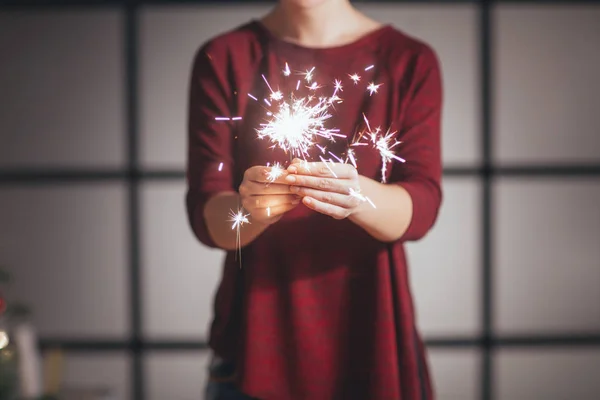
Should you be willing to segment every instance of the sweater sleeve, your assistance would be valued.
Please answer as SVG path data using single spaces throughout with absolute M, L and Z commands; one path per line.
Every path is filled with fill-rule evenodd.
M 204 217 L 204 205 L 214 195 L 221 192 L 234 191 L 233 182 L 233 170 L 234 166 L 232 150 L 232 127 L 237 121 L 224 121 L 214 119 L 220 117 L 230 117 L 232 91 L 227 76 L 227 55 L 222 47 L 207 44 L 197 52 L 193 62 L 189 86 L 188 117 L 187 187 L 186 202 L 188 220 L 193 231 L 198 240 L 209 247 L 217 247 L 209 234 Z
M 436 55 L 432 49 L 425 45 L 416 59 L 411 80 L 408 84 L 407 99 L 398 138 L 402 143 L 397 147 L 399 156 L 405 159 L 405 163 L 394 162 L 392 168 L 389 182 L 400 185 L 406 189 L 411 197 L 413 205 L 413 214 L 409 226 L 399 241 L 411 241 L 418 240 L 425 236 L 435 223 L 442 200 L 441 177 L 442 172 L 441 157 L 441 133 L 442 84 L 440 67 Z

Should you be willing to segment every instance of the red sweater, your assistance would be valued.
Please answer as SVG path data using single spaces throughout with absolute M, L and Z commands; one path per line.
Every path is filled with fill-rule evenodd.
M 214 316 L 210 332 L 210 346 L 218 355 L 235 363 L 240 391 L 262 400 L 393 400 L 433 399 L 424 348 L 417 330 L 403 242 L 422 238 L 434 224 L 441 201 L 440 113 L 441 109 L 441 74 L 435 53 L 429 46 L 387 25 L 350 44 L 326 49 L 310 49 L 278 40 L 256 21 L 210 40 L 196 53 L 190 84 L 188 176 L 187 208 L 193 232 L 203 244 L 215 247 L 203 218 L 203 206 L 213 194 L 237 189 L 247 167 L 280 161 L 285 167 L 291 158 L 265 141 L 257 139 L 256 131 L 265 116 L 263 99 L 270 94 L 260 74 L 285 93 L 296 86 L 297 78 L 282 75 L 286 61 L 294 72 L 314 68 L 314 81 L 331 85 L 335 78 L 343 81 L 342 103 L 336 105 L 332 118 L 326 122 L 351 138 L 356 131 L 364 128 L 363 112 L 373 127 L 391 128 L 402 143 L 394 149 L 407 163 L 394 162 L 387 168 L 387 183 L 402 185 L 412 197 L 414 206 L 411 224 L 401 239 L 393 243 L 382 243 L 348 220 L 336 220 L 299 205 L 242 250 L 242 269 L 233 252 L 228 252 L 214 305 Z M 381 181 L 381 159 L 378 152 L 367 145 L 355 148 L 359 174 Z M 329 147 L 335 154 L 344 155 L 349 143 L 342 138 Z M 242 116 L 242 121 L 214 121 L 221 116 Z M 371 81 L 382 86 L 371 96 L 366 88 Z M 356 72 L 362 79 L 355 85 L 348 76 Z M 223 215 L 225 225 L 229 216 Z

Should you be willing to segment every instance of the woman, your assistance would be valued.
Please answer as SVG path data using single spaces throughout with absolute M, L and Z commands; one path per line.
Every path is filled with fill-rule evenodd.
M 429 46 L 354 10 L 348 0 L 281 0 L 270 14 L 213 39 L 200 48 L 194 61 L 190 89 L 187 208 L 193 232 L 203 244 L 228 250 L 221 281 L 216 296 L 209 344 L 214 353 L 207 395 L 209 399 L 314 400 L 349 399 L 373 400 L 394 399 L 410 400 L 433 399 L 424 348 L 416 328 L 403 243 L 423 237 L 434 224 L 441 201 L 440 121 L 441 105 L 441 80 L 437 57 Z M 265 120 L 265 99 L 275 90 L 290 94 L 302 79 L 304 91 L 311 77 L 282 73 L 287 63 L 291 71 L 314 71 L 314 80 L 324 84 L 344 79 L 338 93 L 343 102 L 335 102 L 328 124 L 348 137 L 327 144 L 326 153 L 313 145 L 305 159 L 311 162 L 290 161 L 290 153 L 257 138 L 257 130 Z M 406 162 L 387 163 L 382 177 L 382 159 L 375 146 L 353 146 L 356 168 L 352 162 L 321 163 L 319 154 L 333 154 L 345 160 L 357 132 L 374 132 L 377 125 L 393 133 L 400 144 L 393 148 Z M 227 218 L 242 205 L 250 221 L 240 227 L 241 260 L 237 253 L 238 237 Z M 275 161 L 288 169 L 273 181 L 268 174 Z M 352 189 L 368 197 L 376 207 L 352 194 Z M 214 120 L 223 117 L 243 117 L 233 121 Z M 376 85 L 367 91 L 368 81 Z

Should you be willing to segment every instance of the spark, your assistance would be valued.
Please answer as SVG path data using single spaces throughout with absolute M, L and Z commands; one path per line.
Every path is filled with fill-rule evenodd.
M 344 163 L 343 160 L 330 151 L 327 152 L 332 156 L 337 160 L 338 160 L 339 163 Z
M 367 202 L 374 208 L 376 208 L 375 204 L 366 196 L 361 193 L 360 189 L 358 190 L 356 190 L 352 188 L 350 188 L 349 191 L 349 195 L 358 199 L 363 202 Z
M 350 160 L 354 167 L 355 168 L 357 168 L 357 165 L 353 149 L 348 149 L 347 155 L 349 160 Z
M 218 167 L 218 171 L 222 171 L 223 166 L 223 162 L 221 162 Z
M 334 164 L 331 160 L 327 160 L 325 159 L 321 156 L 319 156 L 319 157 L 324 164 L 335 178 L 339 178 L 338 177 L 333 170 L 328 164 L 328 161 L 332 163 L 330 164 Z
M 312 69 L 306 71 L 304 80 L 305 79 L 308 83 L 310 83 L 313 77 L 313 73 L 315 69 L 315 67 L 310 68 Z
M 271 213 L 270 206 L 266 208 L 268 218 L 269 217 L 271 216 Z
M 374 66 L 375 65 L 371 65 L 367 67 L 363 70 L 366 71 L 367 71 L 373 68 Z
M 259 139 L 267 139 L 272 143 L 273 147 L 277 147 L 288 153 L 299 158 L 306 158 L 309 154 L 309 149 L 315 146 L 318 138 L 322 138 L 332 141 L 337 137 L 347 137 L 339 133 L 339 129 L 330 129 L 325 126 L 331 116 L 330 110 L 332 103 L 342 101 L 335 93 L 341 89 L 341 82 L 335 81 L 337 89 L 334 88 L 333 96 L 323 96 L 320 91 L 322 87 L 316 81 L 305 87 L 311 91 L 311 96 L 301 97 L 295 93 L 283 94 L 279 91 L 275 92 L 266 77 L 261 75 L 271 93 L 271 99 L 277 99 L 279 103 L 275 104 L 265 99 L 263 99 L 269 107 L 266 112 L 267 118 L 256 131 Z M 304 79 L 310 83 L 314 78 L 315 66 L 304 73 Z M 284 72 L 290 68 L 287 63 Z M 296 88 L 299 89 L 299 80 Z
M 218 121 L 228 121 L 232 119 L 228 117 L 227 117 L 215 117 L 215 120 Z
M 283 97 L 283 93 L 282 95 L 281 91 L 274 91 L 276 92 L 272 92 L 270 96 L 271 100 L 278 101 L 282 99 Z
M 284 170 L 279 163 L 275 163 L 270 169 L 268 173 L 267 174 L 267 180 L 272 183 L 273 182 L 283 175 L 284 171 Z
M 274 92 L 269 83 L 267 79 L 264 74 L 261 74 L 262 77 L 267 86 L 271 92 L 272 93 Z
M 336 97 L 336 95 L 338 91 L 341 92 L 343 91 L 343 87 L 341 81 L 336 79 L 334 82 L 334 87 L 335 89 L 332 97 Z
M 285 69 L 283 71 L 284 76 L 290 76 L 291 72 L 288 64 L 286 61 L 285 65 Z
M 242 120 L 242 117 L 240 116 L 236 117 L 232 117 L 231 120 L 234 121 Z
M 361 78 L 360 77 L 356 72 L 355 74 L 349 75 L 350 79 L 354 82 L 355 86 L 359 82 Z
M 360 141 L 366 136 L 372 145 L 379 153 L 382 160 L 381 177 L 382 175 L 382 183 L 386 183 L 386 177 L 387 165 L 394 159 L 401 162 L 405 162 L 404 159 L 394 154 L 393 148 L 402 142 L 393 139 L 397 132 L 388 130 L 385 135 L 380 134 L 381 130 L 378 126 L 373 131 L 366 116 L 363 113 L 363 118 L 367 127 L 366 131 L 361 132 L 358 139 L 351 146 L 367 145 L 368 144 Z
M 370 93 L 371 96 L 373 93 L 377 93 L 378 89 L 381 85 L 381 84 L 376 85 L 372 82 L 368 85 L 367 89 Z
M 252 94 L 248 93 L 248 96 L 254 100 L 257 101 L 259 100 L 254 96 Z
M 251 214 L 244 214 L 240 208 L 237 212 L 230 210 L 230 217 L 229 221 L 233 223 L 232 226 L 232 230 L 235 229 L 236 231 L 236 247 L 238 251 L 240 262 L 240 269 L 242 265 L 241 262 L 241 226 L 246 223 L 250 224 L 248 217 Z
M 230 219 L 229 221 L 233 223 L 232 226 L 232 231 L 233 229 L 237 229 L 239 230 L 244 223 L 250 223 L 248 219 L 249 214 L 244 214 L 242 210 L 238 210 L 237 213 L 230 209 Z

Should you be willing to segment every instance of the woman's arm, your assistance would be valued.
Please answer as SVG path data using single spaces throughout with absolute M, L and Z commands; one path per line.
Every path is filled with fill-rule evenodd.
M 374 209 L 368 202 L 362 202 L 349 217 L 350 220 L 360 226 L 372 236 L 377 239 L 384 242 L 391 242 L 400 239 L 406 231 L 412 219 L 412 200 L 409 193 L 400 185 L 391 185 L 383 184 L 360 175 L 359 180 L 359 184 L 363 195 L 367 196 L 376 206 Z
M 397 240 L 403 236 L 409 226 L 412 219 L 412 200 L 410 194 L 400 185 L 383 184 L 363 176 L 359 176 L 355 169 L 350 165 L 346 164 L 300 163 L 296 162 L 288 169 L 294 174 L 285 179 L 292 184 L 292 192 L 303 196 L 303 203 L 308 207 L 318 212 L 340 219 L 347 218 L 363 228 L 373 237 L 384 242 L 391 242 Z
M 295 163 L 287 170 L 296 175 L 288 178 L 288 182 L 296 187 L 293 191 L 303 196 L 303 201 L 309 208 L 338 219 L 347 218 L 363 228 L 376 239 L 387 242 L 398 240 L 417 240 L 423 237 L 435 223 L 442 198 L 441 183 L 441 167 L 440 130 L 442 97 L 441 76 L 436 55 L 426 46 L 417 58 L 401 129 L 397 138 L 402 144 L 399 148 L 406 163 L 393 163 L 387 185 L 357 174 L 352 166 L 347 164 Z M 358 190 L 374 204 L 375 208 L 355 195 Z

